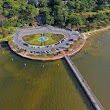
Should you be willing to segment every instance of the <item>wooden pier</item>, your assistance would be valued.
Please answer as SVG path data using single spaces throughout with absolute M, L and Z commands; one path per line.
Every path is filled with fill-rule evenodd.
M 69 56 L 64 56 L 68 64 L 76 77 L 82 87 L 86 93 L 91 102 L 96 110 L 105 110 L 97 98 L 94 94 L 89 86 L 79 71 Z

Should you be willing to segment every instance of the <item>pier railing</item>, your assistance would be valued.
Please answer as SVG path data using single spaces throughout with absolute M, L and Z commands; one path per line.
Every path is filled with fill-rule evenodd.
M 89 86 L 79 71 L 69 56 L 65 56 L 65 58 L 68 64 L 72 70 L 74 74 L 78 80 L 82 87 L 86 93 L 91 102 L 95 108 L 97 110 L 105 110 L 97 98 L 94 94 Z

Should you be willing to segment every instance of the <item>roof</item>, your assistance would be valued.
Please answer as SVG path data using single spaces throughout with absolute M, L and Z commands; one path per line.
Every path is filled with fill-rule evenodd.
M 38 24 L 38 22 L 32 22 L 33 25 Z

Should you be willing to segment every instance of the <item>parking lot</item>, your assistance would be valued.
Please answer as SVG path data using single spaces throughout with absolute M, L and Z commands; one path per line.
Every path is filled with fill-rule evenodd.
M 62 49 L 70 48 L 68 47 L 76 40 L 80 37 L 79 34 L 79 32 L 71 30 L 61 29 L 63 28 L 58 28 L 50 26 L 45 26 L 37 28 L 32 28 L 17 30 L 15 35 L 13 36 L 13 40 L 14 44 L 16 44 L 17 45 L 19 49 L 23 49 L 27 52 L 33 54 L 49 54 L 53 52 L 51 51 L 54 47 L 54 49 L 56 52 L 63 50 Z M 37 46 L 29 44 L 23 41 L 23 36 L 27 35 L 36 34 L 43 34 L 46 33 L 59 34 L 63 34 L 65 37 L 60 41 L 54 44 L 53 44 L 46 46 Z

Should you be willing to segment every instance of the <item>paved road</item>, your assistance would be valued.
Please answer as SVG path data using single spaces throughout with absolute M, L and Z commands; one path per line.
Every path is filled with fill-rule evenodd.
M 14 43 L 18 46 L 18 48 L 22 49 L 21 48 L 25 50 L 27 52 L 37 54 L 46 54 L 50 53 L 52 48 L 53 48 L 57 51 L 60 51 L 61 49 L 68 48 L 70 45 L 72 43 L 79 38 L 79 32 L 70 30 L 60 29 L 62 28 L 57 28 L 50 26 L 46 26 L 44 27 L 35 28 L 31 28 L 25 29 L 17 30 L 15 36 L 14 34 L 13 39 Z M 22 38 L 24 38 L 22 37 L 26 35 L 37 34 L 41 34 L 43 33 L 49 33 L 58 34 L 62 34 L 66 37 L 61 41 L 56 44 L 58 45 L 54 44 L 48 46 L 50 47 L 42 46 L 37 46 L 28 44 L 25 42 L 24 42 Z M 73 41 L 70 41 L 70 39 L 73 39 Z

